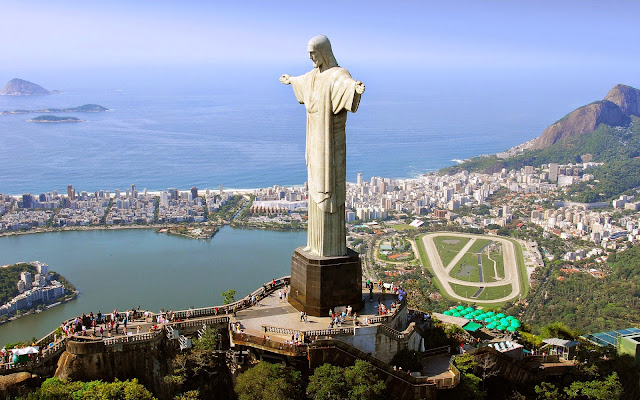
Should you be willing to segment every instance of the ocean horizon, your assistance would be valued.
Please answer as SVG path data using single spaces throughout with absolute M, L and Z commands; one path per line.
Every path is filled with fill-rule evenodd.
M 291 88 L 277 82 L 280 73 L 301 74 L 310 69 L 309 64 L 279 67 L 231 69 L 227 74 L 200 67 L 163 69 L 145 74 L 128 70 L 78 71 L 73 74 L 35 71 L 18 76 L 62 93 L 48 96 L 0 96 L 0 111 L 79 106 L 85 104 L 98 104 L 110 108 L 108 112 L 67 114 L 86 120 L 80 123 L 39 124 L 26 121 L 39 114 L 0 115 L 0 137 L 4 146 L 0 156 L 0 193 L 18 195 L 25 193 L 64 192 L 70 183 L 78 191 L 123 190 L 135 183 L 139 190 L 159 191 L 173 186 L 185 190 L 191 187 L 215 189 L 219 187 L 242 189 L 301 185 L 306 181 L 305 150 L 305 109 L 296 100 Z M 570 71 L 556 71 L 554 76 L 545 71 L 423 71 L 404 69 L 390 74 L 363 66 L 347 67 L 355 78 L 368 85 L 357 113 L 347 116 L 347 181 L 354 182 L 359 171 L 366 177 L 413 178 L 451 165 L 474 156 L 497 153 L 536 137 L 549 125 L 579 106 L 601 99 L 616 82 L 604 78 L 587 80 L 586 74 L 570 75 Z M 0 85 L 16 76 L 3 75 L 0 69 Z

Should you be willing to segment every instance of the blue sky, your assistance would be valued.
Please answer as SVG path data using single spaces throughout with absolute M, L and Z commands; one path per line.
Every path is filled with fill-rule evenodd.
M 622 63 L 638 67 L 640 63 L 640 47 L 637 30 L 640 2 L 634 1 L 511 1 L 372 1 L 308 2 L 248 1 L 230 2 L 191 1 L 119 1 L 97 2 L 75 1 L 0 1 L 2 50 L 1 71 L 18 71 L 23 68 L 46 67 L 50 68 L 167 65 L 250 65 L 254 63 L 284 64 L 298 62 L 309 38 L 318 33 L 326 34 L 332 41 L 338 61 L 344 65 L 373 64 L 384 67 L 447 67 L 556 68 L 575 67 L 614 70 Z

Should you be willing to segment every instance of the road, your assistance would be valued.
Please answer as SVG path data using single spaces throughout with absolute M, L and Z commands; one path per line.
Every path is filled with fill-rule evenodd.
M 512 241 L 496 236 L 491 236 L 490 240 L 502 243 L 504 266 L 504 279 L 494 282 L 471 282 L 458 279 L 449 275 L 449 272 L 470 246 L 468 243 L 447 267 L 444 266 L 435 246 L 434 238 L 441 236 L 466 238 L 473 239 L 477 239 L 481 236 L 461 233 L 445 232 L 428 234 L 422 238 L 429 262 L 438 280 L 448 296 L 466 302 L 499 303 L 517 298 L 520 294 L 520 277 L 518 271 L 518 266 L 515 247 Z M 493 300 L 485 300 L 479 301 L 475 299 L 460 296 L 452 290 L 451 283 L 474 287 L 493 287 L 507 285 L 511 285 L 511 293 L 504 297 Z

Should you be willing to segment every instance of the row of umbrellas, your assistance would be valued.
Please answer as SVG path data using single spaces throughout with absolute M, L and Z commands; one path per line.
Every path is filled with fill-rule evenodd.
M 495 329 L 501 331 L 509 331 L 514 332 L 521 327 L 521 322 L 516 318 L 512 316 L 507 316 L 502 313 L 495 313 L 491 311 L 486 312 L 480 309 L 475 309 L 472 307 L 465 307 L 461 305 L 460 306 L 454 307 L 444 312 L 445 315 L 464 318 L 477 322 L 484 323 L 487 329 Z

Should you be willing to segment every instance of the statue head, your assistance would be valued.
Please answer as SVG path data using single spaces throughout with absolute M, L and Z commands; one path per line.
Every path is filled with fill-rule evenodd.
M 311 60 L 313 61 L 314 67 L 323 70 L 339 66 L 333 54 L 329 39 L 323 35 L 319 35 L 312 38 L 308 43 L 308 51 L 309 51 Z

